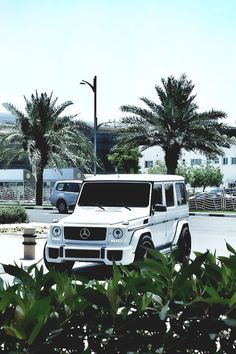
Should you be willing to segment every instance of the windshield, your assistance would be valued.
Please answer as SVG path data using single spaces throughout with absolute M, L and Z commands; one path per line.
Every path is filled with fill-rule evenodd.
M 129 182 L 85 182 L 82 189 L 82 192 L 79 198 L 78 203 L 79 206 L 107 206 L 140 207 L 146 207 L 149 205 L 150 187 L 150 183 L 144 182 L 133 183 Z

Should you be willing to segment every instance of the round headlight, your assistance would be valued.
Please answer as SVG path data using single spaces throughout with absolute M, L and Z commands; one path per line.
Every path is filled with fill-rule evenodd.
M 52 228 L 52 235 L 55 237 L 60 237 L 61 235 L 61 228 L 57 226 L 56 226 Z
M 117 239 L 119 239 L 123 237 L 123 231 L 120 229 L 114 229 L 113 234 L 113 236 Z

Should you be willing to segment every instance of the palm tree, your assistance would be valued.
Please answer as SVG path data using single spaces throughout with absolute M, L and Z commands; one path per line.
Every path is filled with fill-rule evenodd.
M 125 105 L 121 106 L 122 112 L 133 114 L 122 119 L 124 133 L 123 142 L 140 145 L 144 149 L 157 145 L 161 147 L 165 154 L 165 161 L 168 174 L 175 174 L 179 157 L 182 149 L 189 151 L 198 151 L 210 156 L 213 156 L 222 154 L 222 147 L 229 147 L 230 145 L 226 136 L 221 133 L 222 129 L 226 129 L 226 125 L 219 121 L 219 119 L 225 118 L 226 114 L 221 111 L 212 110 L 208 112 L 198 113 L 197 111 L 198 107 L 194 100 L 196 96 L 192 94 L 194 87 L 191 80 L 187 80 L 186 74 L 182 74 L 178 80 L 171 76 L 166 79 L 162 78 L 161 81 L 163 86 L 155 86 L 160 103 L 156 103 L 145 97 L 140 99 L 149 108 L 143 108 L 130 105 Z
M 13 114 L 16 118 L 16 125 L 6 128 L 2 138 L 2 144 L 5 148 L 4 153 L 8 155 L 8 162 L 10 162 L 15 158 L 27 154 L 36 177 L 36 205 L 42 205 L 43 197 L 43 171 L 46 166 L 54 167 L 77 166 L 89 172 L 93 158 L 92 147 L 84 133 L 89 128 L 88 124 L 78 120 L 74 120 L 75 116 L 61 116 L 61 113 L 73 102 L 67 101 L 58 106 L 56 105 L 57 99 L 52 99 L 52 92 L 49 97 L 45 92 L 39 95 L 36 90 L 36 95 L 32 94 L 30 100 L 24 97 L 26 103 L 25 114 L 20 111 L 10 103 L 3 104 L 5 108 Z

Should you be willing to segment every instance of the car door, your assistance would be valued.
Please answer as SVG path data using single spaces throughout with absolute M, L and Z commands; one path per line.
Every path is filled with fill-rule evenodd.
M 166 228 L 166 239 L 167 243 L 171 242 L 173 238 L 174 227 L 176 220 L 178 217 L 176 213 L 177 213 L 178 209 L 175 204 L 174 187 L 174 183 L 172 182 L 167 182 L 164 187 L 165 191 L 165 200 L 167 209 Z
M 156 248 L 159 247 L 164 246 L 166 243 L 166 211 L 160 211 L 160 208 L 156 208 L 158 210 L 155 210 L 155 205 L 156 206 L 163 206 L 164 201 L 163 198 L 163 187 L 162 183 L 154 183 L 152 193 L 152 214 L 151 218 L 152 222 L 152 237 L 154 244 Z

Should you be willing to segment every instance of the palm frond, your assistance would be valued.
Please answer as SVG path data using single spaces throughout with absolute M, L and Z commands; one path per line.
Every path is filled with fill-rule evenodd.
M 141 101 L 147 105 L 147 109 L 132 105 L 125 105 L 121 106 L 121 111 L 130 114 L 122 118 L 122 131 L 124 135 L 120 140 L 128 144 L 136 144 L 144 147 L 158 145 L 162 147 L 165 153 L 165 160 L 169 165 L 169 170 L 173 173 L 173 166 L 177 166 L 177 162 L 181 149 L 184 148 L 189 151 L 194 150 L 213 154 L 216 153 L 222 154 L 222 147 L 229 147 L 229 142 L 222 136 L 221 132 L 227 128 L 221 121 L 227 116 L 224 112 L 212 109 L 211 111 L 198 113 L 198 105 L 194 101 L 197 95 L 193 94 L 194 85 L 190 79 L 189 81 L 184 73 L 178 80 L 172 76 L 165 79 L 161 79 L 162 86 L 156 85 L 155 89 L 160 102 L 154 102 L 146 97 L 142 97 Z

